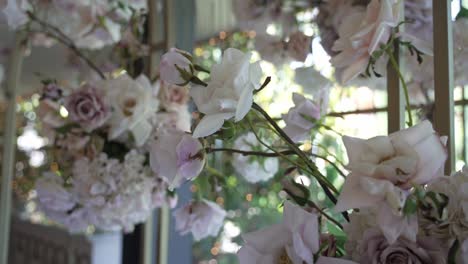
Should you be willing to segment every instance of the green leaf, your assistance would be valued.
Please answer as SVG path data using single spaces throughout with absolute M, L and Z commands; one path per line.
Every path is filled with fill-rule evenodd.
M 195 82 L 198 80 L 191 80 L 194 79 L 199 79 L 197 78 L 193 78 L 196 76 L 193 76 L 193 72 L 189 72 L 185 70 L 186 69 L 180 67 L 176 64 L 174 64 L 175 68 L 179 71 L 180 76 L 187 82 L 189 82 L 191 81 L 197 84 L 200 84 Z M 181 86 L 183 86 L 182 84 Z
M 224 140 L 229 140 L 235 137 L 237 131 L 236 130 L 236 126 L 234 122 L 227 120 L 229 121 L 225 121 L 222 127 L 216 134 L 217 137 Z
M 327 229 L 329 233 L 333 235 L 337 238 L 342 237 L 346 238 L 346 233 L 344 233 L 344 231 L 336 226 L 336 225 L 328 221 L 327 224 Z
M 417 202 L 413 197 L 409 197 L 406 201 L 404 206 L 403 209 L 403 213 L 406 215 L 411 215 L 415 213 L 416 213 L 417 209 Z
M 461 18 L 468 18 L 468 9 L 466 9 L 466 8 L 462 6 L 459 13 L 457 14 L 456 19 L 457 20 Z
M 208 73 L 209 75 L 210 71 L 209 70 L 200 65 L 196 64 L 193 65 L 195 70 L 202 72 Z

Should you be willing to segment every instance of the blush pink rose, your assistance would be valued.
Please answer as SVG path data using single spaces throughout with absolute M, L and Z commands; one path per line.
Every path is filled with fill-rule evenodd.
M 159 96 L 160 102 L 165 109 L 170 110 L 174 109 L 179 108 L 180 105 L 184 105 L 188 103 L 189 97 L 190 99 L 188 88 L 184 86 L 180 86 L 167 83 L 161 81 L 161 84 L 159 92 Z
M 413 184 L 424 185 L 443 176 L 443 168 L 447 155 L 445 143 L 433 129 L 430 121 L 425 121 L 413 127 L 393 133 L 388 136 L 379 136 L 366 140 L 344 136 L 343 140 L 348 154 L 349 163 L 346 168 L 352 173 L 348 175 L 338 202 L 336 209 L 342 211 L 354 208 L 360 208 L 372 206 L 381 201 L 386 200 L 393 209 L 399 209 L 392 207 L 400 203 L 393 198 L 398 198 L 400 193 L 411 188 Z
M 414 263 L 427 264 L 445 264 L 448 251 L 440 246 L 443 244 L 435 239 L 427 237 L 419 237 L 417 241 L 415 242 L 401 238 L 391 244 L 384 237 L 377 229 L 370 229 L 365 232 L 360 247 L 361 251 L 360 252 L 361 258 L 359 263 L 386 264 Z
M 104 95 L 102 92 L 92 85 L 86 84 L 68 96 L 65 100 L 65 106 L 69 113 L 69 116 L 71 120 L 77 123 L 88 132 L 100 127 L 111 117 L 111 108 Z
M 393 133 L 388 136 L 379 136 L 366 140 L 344 136 L 343 140 L 348 154 L 349 163 L 346 168 L 351 172 L 347 177 L 335 209 L 340 212 L 355 208 L 368 208 L 375 207 L 379 208 L 377 220 L 379 226 L 383 229 L 384 234 L 391 244 L 401 234 L 410 229 L 417 227 L 417 221 L 410 217 L 403 216 L 402 211 L 410 189 L 414 185 L 423 185 L 444 177 L 443 169 L 447 154 L 444 141 L 433 129 L 430 121 L 425 121 L 413 127 Z
M 365 71 L 372 53 L 379 49 L 380 45 L 388 42 L 393 30 L 398 24 L 400 17 L 397 6 L 397 1 L 393 0 L 372 0 L 367 7 L 366 12 L 355 12 L 344 18 L 338 30 L 339 39 L 335 41 L 332 50 L 340 53 L 332 58 L 331 62 L 337 68 L 344 68 L 343 77 L 345 83 L 361 74 Z

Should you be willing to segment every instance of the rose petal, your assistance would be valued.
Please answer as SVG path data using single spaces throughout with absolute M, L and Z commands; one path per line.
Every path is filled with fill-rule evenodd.
M 380 195 L 372 195 L 365 191 L 362 187 L 360 181 L 360 177 L 351 173 L 347 177 L 337 203 L 334 209 L 336 212 L 340 212 L 355 208 L 369 207 L 373 205 L 377 202 L 383 200 L 383 197 Z
M 196 138 L 205 137 L 210 135 L 220 130 L 225 120 L 230 118 L 233 117 L 233 113 L 218 113 L 220 114 L 205 115 L 199 123 L 193 132 L 193 137 Z

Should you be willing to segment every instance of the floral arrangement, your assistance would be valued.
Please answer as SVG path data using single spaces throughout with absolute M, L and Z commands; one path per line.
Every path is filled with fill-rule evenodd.
M 169 188 L 171 183 L 151 170 L 149 153 L 156 139 L 175 130 L 188 130 L 190 126 L 190 114 L 188 110 L 188 91 L 186 87 L 173 85 L 160 81 L 150 81 L 144 74 L 140 74 L 131 66 L 137 59 L 147 55 L 148 49 L 140 40 L 143 29 L 142 25 L 145 19 L 146 1 L 32 1 L 8 1 L 3 11 L 10 28 L 26 32 L 25 44 L 49 46 L 57 42 L 67 47 L 76 59 L 78 76 L 72 75 L 68 80 L 57 80 L 39 75 L 43 79 L 38 113 L 42 126 L 41 130 L 47 138 L 48 168 L 36 181 L 35 187 L 39 208 L 50 219 L 64 226 L 72 232 L 82 232 L 91 226 L 104 231 L 132 231 L 135 224 L 143 222 L 151 215 L 154 209 L 163 205 L 176 206 L 178 196 Z M 113 66 L 97 65 L 88 55 L 90 50 L 98 49 L 108 45 L 113 45 L 110 59 L 105 62 Z M 123 64 L 115 61 L 125 58 Z M 123 55 L 116 58 L 115 53 Z
M 59 167 L 54 171 L 48 172 L 36 182 L 36 188 L 40 206 L 49 217 L 75 231 L 83 230 L 91 224 L 103 230 L 132 230 L 134 224 L 144 221 L 154 209 L 165 203 L 175 206 L 177 196 L 168 190 L 169 182 L 152 171 L 149 164 L 149 152 L 157 138 L 174 129 L 190 127 L 190 118 L 185 98 L 187 94 L 184 87 L 174 87 L 164 83 L 154 86 L 143 74 L 135 79 L 123 74 L 115 78 L 86 83 L 80 86 L 67 89 L 58 85 L 55 81 L 45 82 L 42 95 L 42 119 L 46 127 L 51 145 L 50 152 L 53 160 Z
M 396 0 L 372 0 L 347 2 L 346 6 L 353 12 L 343 12 L 332 48 L 332 63 L 339 68 L 344 82 L 363 77 L 381 77 L 379 66 L 388 63 L 398 72 L 404 90 L 408 114 L 407 128 L 389 135 L 365 139 L 342 136 L 349 162 L 342 190 L 319 170 L 315 162 L 316 154 L 312 144 L 320 128 L 332 130 L 323 123 L 328 105 L 328 86 L 320 87 L 313 96 L 295 93 L 291 96 L 295 105 L 279 118 L 272 117 L 256 99 L 256 95 L 268 88 L 271 78 L 263 75 L 259 62 L 253 62 L 251 54 L 232 48 L 226 49 L 220 62 L 209 70 L 197 64 L 189 52 L 173 48 L 161 57 L 160 80 L 150 80 L 144 75 L 131 76 L 127 71 L 103 72 L 72 45 L 68 45 L 98 73 L 99 79 L 90 78 L 78 85 L 69 87 L 53 79 L 43 80 L 41 119 L 49 135 L 54 166 L 35 183 L 40 206 L 49 217 L 73 231 L 83 230 L 92 225 L 100 229 L 131 231 L 134 225 L 145 220 L 153 209 L 163 204 L 176 205 L 175 191 L 187 182 L 201 181 L 198 197 L 174 211 L 176 228 L 183 234 L 192 233 L 196 240 L 218 235 L 228 213 L 219 205 L 204 197 L 206 188 L 217 189 L 225 179 L 223 174 L 208 165 L 210 157 L 218 152 L 230 153 L 235 170 L 250 183 L 266 182 L 276 173 L 282 173 L 282 186 L 287 195 L 283 205 L 283 222 L 243 236 L 244 244 L 238 253 L 239 263 L 320 263 L 463 263 L 468 261 L 467 215 L 464 202 L 468 173 L 466 168 L 448 177 L 443 176 L 446 157 L 446 138 L 437 134 L 428 120 L 413 125 L 407 85 L 394 56 L 394 46 L 404 47 L 421 64 L 432 52 L 426 40 L 408 33 L 399 33 L 399 26 L 406 24 Z M 28 27 L 38 23 L 53 39 L 66 40 L 66 28 L 59 28 L 39 17 L 39 5 L 19 8 L 16 1 L 8 1 L 6 11 L 10 25 Z M 294 180 L 296 174 L 304 175 L 319 186 L 333 206 L 325 209 L 311 198 L 310 190 L 303 184 Z M 257 1 L 248 1 L 248 13 L 239 12 L 253 19 L 285 7 L 282 1 L 267 1 L 267 5 L 251 8 Z M 117 3 L 117 8 L 104 9 L 103 14 L 114 22 L 114 11 L 124 8 Z M 196 108 L 190 117 L 187 104 L 190 99 Z M 294 36 L 289 36 L 288 45 L 294 50 Z M 284 1 L 299 4 L 303 1 Z M 210 77 L 199 77 L 202 72 Z
M 262 80 L 258 64 L 250 62 L 250 55 L 233 49 L 227 49 L 220 64 L 213 66 L 207 83 L 199 79 L 193 70 L 199 67 L 191 62 L 186 52 L 173 50 L 165 55 L 170 63 L 165 62 L 161 69 L 168 73 L 160 76 L 167 81 L 176 84 L 194 83 L 189 92 L 201 116 L 195 120 L 193 132 L 186 134 L 193 140 L 202 138 L 202 142 L 193 145 L 191 153 L 193 163 L 201 162 L 200 155 L 219 151 L 232 152 L 237 157 L 233 162 L 253 155 L 264 158 L 252 161 L 248 170 L 257 172 L 252 176 L 242 172 L 252 182 L 268 179 L 264 174 L 277 168 L 275 157 L 290 165 L 282 185 L 290 197 L 284 204 L 284 219 L 282 223 L 251 233 L 243 234 L 244 244 L 238 253 L 240 263 L 444 263 L 456 261 L 463 263 L 465 258 L 464 244 L 466 240 L 463 235 L 465 216 L 460 195 L 464 172 L 460 172 L 451 177 L 444 177 L 443 169 L 447 155 L 445 147 L 446 138 L 437 134 L 428 120 L 413 126 L 411 111 L 408 107 L 408 128 L 386 136 L 380 136 L 366 140 L 344 136 L 343 141 L 347 151 L 349 163 L 346 167 L 349 172 L 341 192 L 319 172 L 312 158 L 313 150 L 305 148 L 305 141 L 313 139 L 313 128 L 321 125 L 322 107 L 323 101 L 318 98 L 312 100 L 295 93 L 293 97 L 295 105 L 282 118 L 286 126 L 282 128 L 254 99 L 255 94 L 268 87 L 269 78 Z M 389 61 L 396 71 L 401 72 L 393 56 L 393 46 L 397 44 L 407 48 L 421 63 L 423 54 L 431 56 L 431 51 L 425 42 L 411 35 L 397 32 L 401 23 L 401 16 L 394 1 L 372 0 L 363 10 L 364 14 L 354 17 L 356 22 L 345 24 L 356 28 L 340 32 L 333 49 L 337 52 L 331 61 L 343 68 L 346 81 L 362 76 L 380 75 L 376 68 L 380 60 Z M 309 189 L 287 177 L 297 170 L 316 180 L 328 197 L 335 205 L 332 210 L 342 213 L 342 219 L 338 220 L 331 216 L 327 209 L 321 208 L 311 199 Z M 234 143 L 234 148 L 214 148 L 213 138 L 231 138 L 233 134 L 241 135 Z M 202 230 L 198 221 L 193 221 L 191 230 L 198 239 Z M 262 138 L 262 129 L 271 130 L 276 137 L 273 141 Z M 180 219 L 182 213 L 176 213 L 178 224 L 183 222 L 183 232 L 187 232 L 187 222 Z M 409 90 L 401 73 L 400 77 L 407 95 Z M 209 210 L 210 219 L 217 219 L 215 210 Z M 193 219 L 203 219 L 198 212 L 193 211 Z M 156 151 L 150 154 L 157 159 L 161 154 Z M 195 171 L 199 171 L 200 165 L 193 164 Z M 248 169 L 237 166 L 236 170 Z M 191 174 L 187 179 L 194 179 Z

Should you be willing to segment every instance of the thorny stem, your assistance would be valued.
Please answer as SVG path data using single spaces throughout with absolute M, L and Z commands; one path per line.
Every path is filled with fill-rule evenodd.
M 255 130 L 251 121 L 247 118 L 248 123 L 251 130 L 254 134 L 256 138 L 260 143 L 261 144 L 267 148 L 272 151 L 280 157 L 284 159 L 302 170 L 308 172 L 312 174 L 308 169 L 309 168 L 305 168 L 293 160 L 291 159 L 286 155 L 282 154 L 282 153 L 277 151 L 273 148 L 271 147 L 262 140 Z
M 397 73 L 401 82 L 403 88 L 406 104 L 406 108 L 408 115 L 408 125 L 409 127 L 413 126 L 413 122 L 411 112 L 411 107 L 409 97 L 408 88 L 399 67 L 397 62 L 390 48 L 385 49 L 385 50 L 389 57 L 390 62 L 392 66 Z
M 343 227 L 341 223 L 340 223 L 331 216 L 328 214 L 326 212 L 313 202 L 309 200 L 308 202 L 307 200 L 307 205 L 308 205 L 313 208 L 317 210 L 319 213 L 332 222 L 341 229 L 343 229 Z
M 267 154 L 275 154 L 276 156 L 280 156 L 284 158 L 299 168 L 300 168 L 304 171 L 308 171 L 308 169 L 301 166 L 295 162 L 289 159 L 287 155 L 297 154 L 295 152 L 290 150 L 285 150 L 287 151 L 283 151 L 274 153 L 264 153 Z M 332 217 L 326 213 L 311 201 L 309 199 L 308 203 L 310 207 L 311 206 L 318 210 L 319 212 L 336 225 L 340 227 L 341 229 L 343 228 L 341 224 Z M 257 139 L 260 143 L 273 151 L 275 151 L 274 149 L 270 147 L 260 139 L 253 127 L 249 119 L 247 119 L 248 123 L 254 134 Z M 245 154 L 250 154 L 253 152 L 248 152 L 242 151 L 244 155 Z M 348 220 L 347 216 L 348 215 L 344 214 L 345 219 Z M 308 172 L 312 174 L 310 171 Z
M 45 31 L 44 33 L 50 37 L 55 39 L 75 53 L 76 55 L 85 61 L 87 65 L 97 73 L 102 79 L 106 79 L 105 74 L 95 65 L 93 61 L 92 61 L 79 50 L 71 39 L 58 28 L 48 23 L 41 20 L 31 12 L 26 12 L 31 20 L 36 22 L 43 27 Z
M 291 139 L 277 124 L 269 115 L 266 111 L 264 111 L 257 103 L 253 103 L 252 109 L 253 108 L 264 116 L 264 117 L 273 127 L 281 136 L 290 147 L 291 149 L 295 151 L 298 156 L 305 162 L 307 166 L 311 171 L 311 175 L 315 177 L 322 188 L 324 192 L 331 201 L 335 204 L 338 202 L 332 191 L 336 194 L 338 194 L 338 190 L 330 183 L 326 177 L 321 174 L 316 167 L 307 156 L 306 154 L 302 152 L 296 144 Z M 348 213 L 346 211 L 342 213 L 343 217 L 348 221 L 349 221 Z
M 315 173 L 314 177 L 315 176 L 319 182 L 319 183 L 323 184 L 334 192 L 338 194 L 338 190 L 319 172 L 315 166 L 306 155 L 290 138 L 277 124 L 258 104 L 254 103 L 253 108 L 264 116 L 267 120 L 280 135 L 297 155 L 306 162 L 306 165 Z M 329 197 L 331 200 L 336 202 L 336 198 L 332 195 L 333 199 Z
M 226 152 L 237 153 L 246 156 L 253 156 L 272 157 L 276 157 L 281 156 L 277 153 L 271 152 L 250 151 L 245 151 L 237 149 L 225 148 L 207 148 L 205 149 L 207 153 L 218 152 Z M 278 152 L 284 155 L 291 155 L 295 154 L 295 152 L 290 150 L 288 151 L 284 151 Z
M 249 151 L 239 150 L 240 149 L 224 148 L 211 148 L 207 147 L 209 148 L 205 148 L 206 153 L 219 152 L 224 152 L 237 153 L 246 156 L 251 156 L 272 157 L 278 157 L 281 155 L 294 155 L 297 153 L 291 150 L 280 151 L 276 153 L 272 152 Z M 318 154 L 310 153 L 310 155 L 314 157 L 319 158 L 327 162 L 335 168 L 341 176 L 346 177 L 346 175 L 339 169 L 337 165 L 332 162 L 327 158 Z

